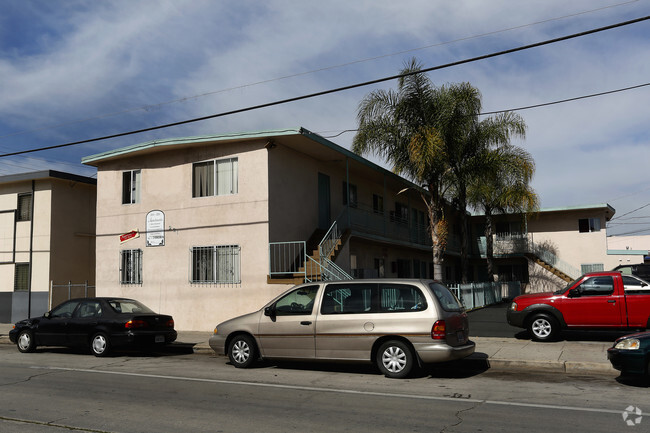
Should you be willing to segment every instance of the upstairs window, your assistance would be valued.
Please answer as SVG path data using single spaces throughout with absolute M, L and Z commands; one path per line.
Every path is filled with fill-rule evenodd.
M 122 204 L 132 204 L 140 202 L 141 180 L 141 170 L 128 170 L 130 171 L 123 171 Z
M 192 197 L 201 197 L 238 194 L 238 158 L 227 158 L 229 159 L 213 160 L 193 164 L 192 192 Z
M 349 207 L 357 207 L 358 200 L 357 199 L 357 186 L 353 184 L 349 184 L 346 182 L 342 182 L 342 195 L 343 199 L 342 204 L 347 206 L 349 201 Z M 349 194 L 349 200 L 347 199 Z
M 579 232 L 581 233 L 592 232 L 596 232 L 601 230 L 600 218 L 586 218 L 582 219 L 579 219 Z
M 384 207 L 383 196 L 377 195 L 378 194 L 373 194 L 373 212 L 377 214 L 383 214 L 384 212 Z
M 32 193 L 26 193 L 24 194 L 19 194 L 18 196 L 17 211 L 16 215 L 17 221 L 31 221 L 32 217 Z

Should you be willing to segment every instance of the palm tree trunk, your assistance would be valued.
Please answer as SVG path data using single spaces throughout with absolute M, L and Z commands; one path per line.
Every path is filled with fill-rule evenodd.
M 499 279 L 497 276 L 494 269 L 494 250 L 493 237 L 494 233 L 493 224 L 491 213 L 491 209 L 486 209 L 485 214 L 486 218 L 485 223 L 486 251 L 487 272 L 488 278 L 495 282 Z

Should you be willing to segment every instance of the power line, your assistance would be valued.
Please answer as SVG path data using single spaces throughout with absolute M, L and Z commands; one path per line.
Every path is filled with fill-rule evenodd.
M 553 105 L 585 99 L 612 94 L 644 87 L 650 86 L 650 82 L 647 83 L 606 91 L 559 100 L 510 109 L 479 113 L 479 116 L 489 115 L 530 109 Z M 345 133 L 358 131 L 358 129 L 347 129 L 342 131 L 341 131 L 334 135 L 324 136 L 324 138 L 335 138 Z
M 327 95 L 380 83 L 418 74 L 425 73 L 496 57 L 573 39 L 649 20 L 650 16 L 643 17 L 577 33 L 544 41 L 483 55 L 423 69 L 416 71 L 377 79 L 309 94 L 257 105 L 196 118 L 136 130 L 73 142 L 4 154 L 0 154 L 0 157 L 5 157 L 41 151 L 50 150 L 126 136 L 193 123 L 197 122 L 260 109 Z
M 547 19 L 525 24 L 456 39 L 395 52 L 324 67 L 302 72 L 231 87 L 157 103 L 132 108 L 92 117 L 80 119 L 48 126 L 1 135 L 0 138 L 4 138 L 31 132 L 41 131 L 115 116 L 142 110 L 149 111 L 167 105 L 196 99 L 207 96 L 246 88 L 268 83 L 340 68 L 353 65 L 409 53 L 485 37 L 533 26 L 601 11 L 638 2 L 640 0 L 631 0 L 620 3 L 589 10 Z

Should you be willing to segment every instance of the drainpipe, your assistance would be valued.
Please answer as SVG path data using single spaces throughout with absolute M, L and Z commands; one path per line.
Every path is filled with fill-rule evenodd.
M 30 213 L 31 211 L 30 232 L 29 257 L 28 287 L 28 313 L 27 317 L 31 317 L 31 304 L 32 282 L 32 271 L 33 249 L 34 227 L 35 216 L 34 213 L 35 191 L 35 180 L 32 180 L 31 191 L 32 195 L 31 206 Z
M 347 211 L 347 227 L 350 228 L 351 226 L 350 205 L 350 189 L 349 168 L 349 157 L 346 157 L 346 191 L 347 199 L 346 197 Z

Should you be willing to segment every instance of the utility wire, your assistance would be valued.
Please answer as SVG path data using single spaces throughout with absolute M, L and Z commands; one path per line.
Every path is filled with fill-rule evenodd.
M 423 50 L 481 38 L 533 26 L 601 11 L 638 2 L 640 0 L 632 0 L 620 3 L 557 17 L 550 18 L 534 22 L 460 38 L 456 39 L 395 52 L 324 67 L 311 70 L 282 76 L 203 93 L 152 104 L 131 108 L 106 114 L 33 129 L 20 131 L 0 136 L 2 138 L 33 132 L 57 128 L 120 115 L 142 110 L 149 111 L 171 104 L 188 101 L 211 95 L 242 89 L 272 82 L 294 78 L 311 74 L 345 67 L 353 65 Z
M 553 105 L 585 99 L 631 90 L 640 88 L 650 86 L 650 82 L 646 83 L 613 90 L 596 93 L 585 95 L 549 102 L 532 105 L 510 109 L 487 112 L 482 112 L 477 115 L 481 116 L 525 110 L 530 109 Z M 336 133 L 338 134 L 323 137 L 325 138 L 335 138 L 345 133 L 358 131 L 358 129 L 347 129 Z
M 577 33 L 544 41 L 479 56 L 415 71 L 410 73 L 400 74 L 327 90 L 271 102 L 205 116 L 146 128 L 99 137 L 56 145 L 2 154 L 0 157 L 5 157 L 41 151 L 55 149 L 121 137 L 173 127 L 260 109 L 322 96 L 394 80 L 400 78 L 438 70 L 505 55 L 589 35 L 649 20 L 650 16 L 643 17 Z

